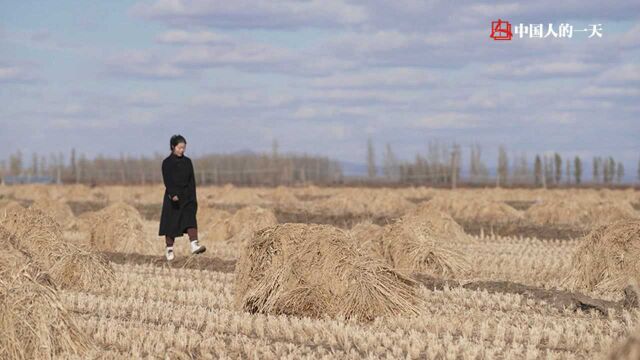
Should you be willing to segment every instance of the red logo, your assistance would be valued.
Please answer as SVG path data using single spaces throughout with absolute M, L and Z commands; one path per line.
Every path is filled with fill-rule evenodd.
M 504 21 L 498 18 L 498 21 L 492 21 L 491 26 L 491 32 L 490 37 L 496 40 L 511 40 L 512 38 L 511 24 L 507 21 Z

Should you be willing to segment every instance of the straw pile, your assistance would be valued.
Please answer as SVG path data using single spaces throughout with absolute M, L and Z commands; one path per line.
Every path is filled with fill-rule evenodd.
M 434 276 L 451 277 L 466 273 L 469 269 L 469 264 L 464 254 L 456 250 L 448 244 L 447 238 L 443 237 L 430 223 L 415 215 L 408 215 L 398 219 L 385 227 L 380 246 L 375 252 L 382 253 L 386 262 L 396 270 L 406 274 L 417 272 L 429 274 Z
M 0 359 L 49 359 L 57 357 L 62 354 L 71 354 L 82 355 L 92 347 L 87 336 L 78 329 L 71 316 L 64 307 L 55 289 L 55 285 L 46 272 L 42 271 L 30 261 L 28 256 L 14 248 L 12 243 L 18 242 L 10 231 L 0 225 L 0 244 L 3 250 L 0 254 L 0 320 L 0 327 L 2 334 L 0 338 Z
M 36 200 L 30 207 L 42 210 L 42 211 L 55 219 L 63 228 L 68 229 L 74 227 L 75 223 L 75 217 L 70 207 L 66 202 L 62 200 L 58 200 L 48 197 L 41 197 Z
M 473 238 L 464 232 L 464 229 L 456 222 L 452 216 L 447 213 L 442 211 L 435 205 L 429 202 L 419 204 L 414 210 L 413 210 L 404 215 L 405 218 L 411 218 L 417 221 L 425 223 L 440 240 L 440 241 L 448 244 L 455 243 L 467 243 L 474 242 Z
M 373 191 L 372 196 L 367 196 L 364 201 L 368 213 L 375 215 L 392 217 L 396 216 L 400 216 L 406 212 L 415 208 L 415 204 L 405 199 L 405 197 L 401 195 L 399 191 L 395 190 L 382 189 Z
M 608 224 L 617 220 L 628 218 L 638 218 L 638 214 L 630 203 L 622 200 L 612 201 L 606 200 L 608 201 L 598 201 L 588 207 L 589 218 L 588 221 L 588 225 L 595 226 Z
M 14 200 L 10 200 L 10 201 L 0 206 L 0 217 L 8 216 L 6 215 L 9 214 L 26 209 L 20 203 Z
M 223 226 L 224 220 L 231 217 L 231 213 L 225 210 L 204 206 L 199 206 L 197 213 L 197 221 L 199 230 L 202 229 L 202 233 L 206 233 L 207 238 L 214 240 L 224 240 L 229 237 L 226 226 Z
M 274 314 L 285 314 L 318 318 L 324 316 L 365 320 L 371 320 L 378 316 L 391 315 L 418 315 L 423 302 L 419 297 L 417 284 L 412 280 L 392 270 L 382 262 L 369 256 L 355 245 L 347 232 L 329 225 L 286 223 L 258 230 L 246 247 L 236 267 L 236 307 L 244 311 Z
M 212 205 L 220 207 L 229 206 L 245 206 L 254 205 L 271 206 L 271 202 L 260 197 L 255 189 L 230 187 L 211 201 Z M 227 189 L 226 185 L 223 189 Z
M 243 208 L 237 211 L 231 216 L 217 223 L 211 230 L 221 234 L 226 233 L 224 240 L 242 247 L 253 235 L 253 232 L 260 229 L 274 225 L 278 223 L 276 216 L 270 209 L 266 209 L 258 206 L 252 205 Z
M 143 229 L 144 224 L 141 216 L 137 209 L 123 202 L 116 202 L 96 212 L 86 215 L 86 219 L 91 222 L 90 235 L 90 243 L 93 249 L 104 251 L 110 251 L 131 253 L 133 252 L 146 253 L 155 246 L 146 236 Z
M 28 208 L 21 211 L 12 213 L 2 219 L 1 223 L 12 236 L 15 241 L 12 245 L 18 250 L 26 255 L 40 268 L 48 272 L 56 283 L 64 289 L 87 289 L 98 288 L 110 283 L 116 275 L 106 259 L 100 255 L 92 252 L 70 243 L 63 238 L 60 226 L 54 219 L 38 209 Z
M 292 190 L 284 186 L 279 186 L 272 190 L 269 191 L 263 195 L 261 197 L 274 204 L 275 207 L 283 211 L 294 212 L 298 210 L 303 207 L 302 203 L 294 194 Z
M 382 244 L 384 231 L 384 227 L 373 223 L 369 219 L 364 221 L 360 222 L 354 226 L 349 230 L 352 238 L 358 246 L 369 252 L 369 254 L 377 258 L 384 259 L 384 256 Z
M 446 212 L 454 218 L 466 222 L 471 222 L 493 224 L 503 224 L 517 222 L 523 219 L 523 214 L 517 210 L 503 202 L 485 199 L 471 196 L 466 198 L 436 196 L 428 202 L 430 204 L 441 211 Z
M 632 331 L 628 337 L 613 347 L 609 352 L 608 359 L 613 360 L 635 360 L 640 359 L 640 327 L 638 327 L 633 331 Z
M 324 199 L 311 202 L 310 211 L 314 213 L 333 216 L 364 215 L 369 215 L 389 217 L 400 216 L 411 209 L 415 208 L 415 204 L 407 200 L 397 191 L 384 189 L 380 190 L 347 189 L 341 191 L 336 194 Z
M 366 201 L 364 201 L 364 197 L 358 196 L 344 192 L 340 192 L 336 194 L 324 199 L 312 201 L 309 207 L 309 212 L 332 216 L 356 215 L 367 214 L 367 208 Z
M 452 244 L 468 244 L 474 241 L 449 215 L 440 211 L 428 203 L 424 203 L 387 226 L 382 227 L 367 221 L 359 223 L 350 230 L 351 237 L 357 245 L 372 256 L 380 259 L 396 270 L 406 274 L 417 272 L 425 273 L 437 276 L 453 276 L 462 274 L 469 270 L 469 265 L 464 255 L 453 249 Z
M 567 226 L 576 228 L 589 229 L 596 226 L 610 223 L 623 218 L 637 218 L 637 213 L 627 201 L 595 200 L 580 200 L 550 199 L 533 205 L 525 212 L 525 216 L 528 221 L 538 225 L 544 225 Z
M 610 224 L 601 226 L 594 229 L 585 237 L 573 256 L 571 265 L 572 271 L 568 279 L 570 285 L 591 290 L 606 291 L 618 291 L 623 289 L 631 283 L 640 283 L 640 219 L 623 219 Z

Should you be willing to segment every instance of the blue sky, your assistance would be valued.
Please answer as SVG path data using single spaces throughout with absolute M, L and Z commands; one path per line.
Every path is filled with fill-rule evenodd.
M 365 162 L 366 138 L 371 135 L 379 154 L 388 142 L 402 159 L 412 159 L 416 152 L 426 152 L 428 141 L 483 145 L 484 160 L 492 167 L 500 143 L 512 152 L 532 154 L 557 151 L 566 156 L 610 155 L 624 162 L 628 179 L 634 178 L 640 154 L 640 4 L 636 1 L 493 2 L 400 0 L 396 1 L 195 1 L 161 0 L 157 1 L 58 1 L 54 2 L 4 1 L 0 6 L 0 142 L 6 146 L 0 160 L 20 148 L 29 160 L 31 153 L 69 152 L 72 146 L 91 157 L 98 155 L 167 153 L 169 136 L 177 132 L 186 136 L 190 154 L 246 150 L 268 151 L 275 137 L 281 150 L 321 154 L 353 162 Z M 489 38 L 491 21 L 499 18 L 517 23 L 568 23 L 578 29 L 602 23 L 602 39 L 575 32 L 572 39 L 517 39 L 499 42 Z

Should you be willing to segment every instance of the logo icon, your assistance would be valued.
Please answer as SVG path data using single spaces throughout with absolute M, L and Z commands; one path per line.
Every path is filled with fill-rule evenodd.
M 496 40 L 512 40 L 512 35 L 511 25 L 508 21 L 504 21 L 500 19 L 496 21 L 492 21 L 491 26 L 491 32 L 490 37 Z

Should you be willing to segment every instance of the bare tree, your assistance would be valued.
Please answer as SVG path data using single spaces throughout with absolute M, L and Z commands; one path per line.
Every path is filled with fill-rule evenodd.
M 602 164 L 602 159 L 599 157 L 594 157 L 593 159 L 592 166 L 593 170 L 592 172 L 593 182 L 597 183 L 598 182 L 600 181 L 600 177 L 601 173 L 600 169 Z
M 582 162 L 579 156 L 574 157 L 574 171 L 575 183 L 579 185 L 581 183 L 582 173 Z
M 541 185 L 543 180 L 543 176 L 542 171 L 543 171 L 542 166 L 542 161 L 540 157 L 540 155 L 536 154 L 534 164 L 534 182 L 537 186 Z
M 453 189 L 457 188 L 457 183 L 460 175 L 461 151 L 460 146 L 454 143 L 451 158 L 451 184 Z
M 554 182 L 556 185 L 560 184 L 562 172 L 562 159 L 560 155 L 556 152 L 555 154 L 554 152 L 554 159 L 555 171 Z
M 504 146 L 500 145 L 498 155 L 498 164 L 497 171 L 496 186 L 500 186 L 502 183 L 506 184 L 508 176 L 508 159 L 506 151 Z
M 616 180 L 619 185 L 621 183 L 623 178 L 624 178 L 624 166 L 622 162 L 618 162 L 617 164 L 616 175 Z
M 371 137 L 369 137 L 367 143 L 367 166 L 368 174 L 369 178 L 373 178 L 377 175 L 377 171 L 375 163 L 375 159 L 374 148 Z
M 387 142 L 384 157 L 384 162 L 383 173 L 388 179 L 393 180 L 399 178 L 399 163 L 389 143 Z
M 18 149 L 16 153 L 10 155 L 9 164 L 9 170 L 12 175 L 16 176 L 21 174 L 23 170 L 23 167 L 22 152 Z

